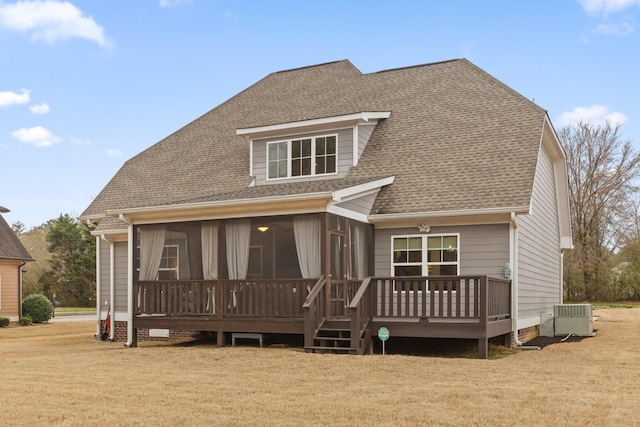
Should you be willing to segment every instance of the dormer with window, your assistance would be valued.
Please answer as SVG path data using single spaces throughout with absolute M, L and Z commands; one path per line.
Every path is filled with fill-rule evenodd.
M 389 117 L 391 112 L 363 112 L 353 114 L 257 127 L 237 129 L 236 134 L 250 137 L 250 174 L 255 177 L 255 185 L 293 181 L 344 177 L 351 167 L 357 165 L 360 156 L 378 122 Z

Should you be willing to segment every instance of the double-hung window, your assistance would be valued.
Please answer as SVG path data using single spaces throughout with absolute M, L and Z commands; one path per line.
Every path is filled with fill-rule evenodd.
M 392 236 L 392 272 L 394 277 L 429 276 L 440 276 L 459 275 L 460 268 L 459 255 L 459 234 L 444 234 L 442 235 L 424 235 Z M 421 290 L 417 284 L 410 285 L 402 284 L 400 290 Z
M 178 271 L 179 248 L 178 245 L 164 245 L 163 252 L 161 258 L 159 267 L 158 276 L 159 280 L 177 280 L 179 276 Z
M 267 143 L 267 178 L 272 179 L 335 174 L 337 170 L 337 134 L 272 142 Z

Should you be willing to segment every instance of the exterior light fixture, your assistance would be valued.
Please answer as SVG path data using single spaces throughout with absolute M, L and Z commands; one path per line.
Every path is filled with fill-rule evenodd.
M 510 278 L 511 274 L 511 270 L 510 265 L 509 263 L 505 263 L 504 269 L 503 273 L 505 278 L 508 279 Z
M 429 233 L 430 231 L 430 226 L 429 226 L 425 224 L 420 224 L 418 225 L 418 229 L 420 232 Z

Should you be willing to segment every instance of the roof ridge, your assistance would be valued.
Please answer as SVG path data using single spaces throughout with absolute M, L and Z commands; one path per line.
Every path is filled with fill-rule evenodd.
M 472 62 L 464 58 L 464 62 L 468 65 L 474 68 L 489 78 L 496 83 L 500 85 L 514 95 L 528 102 L 532 106 L 548 115 L 547 110 L 530 99 L 518 91 L 513 88 L 508 84 L 499 79 L 488 72 L 479 66 Z
M 374 72 L 367 74 L 377 74 L 396 71 L 415 68 L 437 65 L 446 63 L 464 60 L 466 58 L 456 58 L 447 60 L 440 61 L 420 64 L 414 65 L 395 68 L 386 69 Z
M 320 67 L 335 64 L 344 62 L 350 64 L 354 69 L 358 69 L 347 59 L 341 59 L 343 60 L 339 60 L 333 61 L 317 64 L 287 69 L 273 72 L 272 74 L 277 74 L 290 72 L 302 70 L 316 67 Z

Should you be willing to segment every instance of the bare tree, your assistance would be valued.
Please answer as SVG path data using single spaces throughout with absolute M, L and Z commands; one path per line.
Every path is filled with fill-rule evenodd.
M 48 290 L 44 288 L 39 279 L 46 272 L 51 255 L 47 249 L 46 235 L 48 231 L 48 227 L 46 223 L 32 228 L 30 230 L 19 235 L 19 238 L 30 254 L 36 260 L 33 262 L 29 262 L 25 267 L 23 279 L 23 297 L 36 293 L 45 293 L 49 294 Z
M 640 154 L 633 149 L 631 141 L 622 137 L 619 125 L 614 125 L 609 122 L 603 125 L 581 122 L 576 125 L 564 127 L 558 135 L 567 157 L 573 236 L 575 249 L 569 252 L 565 259 L 565 274 L 567 298 L 571 300 L 588 299 L 603 299 L 610 298 L 606 291 L 610 275 L 609 259 L 623 244 L 627 237 L 626 231 L 635 228 L 633 212 L 639 189 L 635 182 L 640 175 Z

